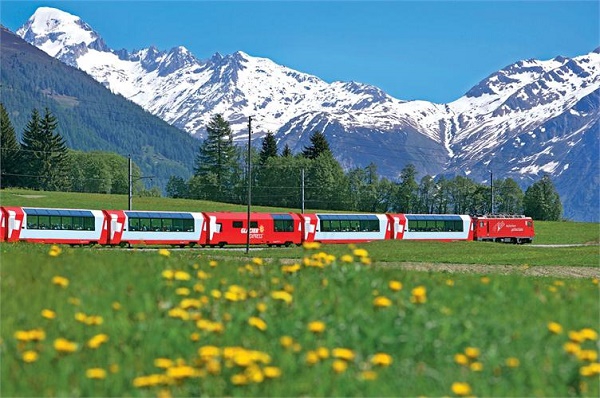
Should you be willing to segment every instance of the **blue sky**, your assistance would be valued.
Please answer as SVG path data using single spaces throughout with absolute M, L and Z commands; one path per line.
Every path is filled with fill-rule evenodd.
M 154 45 L 163 51 L 179 45 L 187 46 L 198 59 L 206 59 L 216 52 L 227 54 L 240 50 L 254 56 L 267 57 L 279 64 L 317 76 L 326 81 L 356 81 L 377 86 L 394 97 L 405 100 L 417 99 L 443 103 L 455 100 L 491 73 L 521 59 L 549 59 L 559 55 L 571 57 L 585 54 L 600 46 L 599 1 L 420 1 L 87 1 L 0 1 L 0 21 L 14 32 L 41 6 L 55 7 L 81 17 L 114 49 L 137 49 Z

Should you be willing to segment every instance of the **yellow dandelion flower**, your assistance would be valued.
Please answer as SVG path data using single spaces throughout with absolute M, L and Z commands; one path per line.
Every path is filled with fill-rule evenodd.
M 289 293 L 285 291 L 273 291 L 270 296 L 274 299 L 283 301 L 289 304 L 293 301 L 293 296 Z
M 327 287 L 329 283 L 328 279 L 325 278 L 321 280 L 321 284 L 323 287 Z
M 197 371 L 193 367 L 185 365 L 181 365 L 168 368 L 166 373 L 168 377 L 178 380 L 186 378 L 194 377 Z
M 252 260 L 252 263 L 255 265 L 260 266 L 264 264 L 264 260 L 263 259 L 258 257 L 254 257 Z
M 315 350 L 315 351 L 319 357 L 319 358 L 323 359 L 327 359 L 329 356 L 329 349 L 328 349 L 325 347 L 320 347 Z
M 242 374 L 235 374 L 231 376 L 231 379 L 230 379 L 233 385 L 244 385 L 248 384 L 248 379 L 246 375 Z
M 584 338 L 582 339 L 587 340 L 594 341 L 598 339 L 598 333 L 593 329 L 589 328 L 585 328 L 580 330 L 580 335 Z
M 292 274 L 297 272 L 301 269 L 301 265 L 297 263 L 296 263 L 292 265 L 287 265 L 281 266 L 281 271 L 285 273 Z
M 158 368 L 165 369 L 172 367 L 174 364 L 173 360 L 166 358 L 156 358 L 154 361 L 154 366 Z
M 548 323 L 547 327 L 550 332 L 554 334 L 561 334 L 563 330 L 562 326 L 559 323 L 555 322 L 552 322 Z
M 352 263 L 354 260 L 353 256 L 349 254 L 345 254 L 340 257 L 340 261 L 344 263 Z
M 287 348 L 291 347 L 294 343 L 294 341 L 292 337 L 288 336 L 281 336 L 279 340 L 280 343 L 282 347 Z
M 471 395 L 471 388 L 469 384 L 465 382 L 454 382 L 451 387 L 453 393 L 456 395 L 460 396 L 464 396 Z
M 110 373 L 112 373 L 114 374 L 119 372 L 120 368 L 118 364 L 114 363 L 110 365 L 109 368 Z
M 267 308 L 268 308 L 266 304 L 267 303 L 261 302 L 257 303 L 256 306 L 257 311 L 258 311 L 262 313 L 266 312 Z
M 89 340 L 88 339 L 87 345 L 89 348 L 96 349 L 109 340 L 109 339 L 108 335 L 104 334 L 98 334 L 94 336 Z
M 203 346 L 198 349 L 198 354 L 202 359 L 206 359 L 220 356 L 221 354 L 221 350 L 219 347 L 210 345 L 208 346 Z
M 170 280 L 174 279 L 175 271 L 174 271 L 170 269 L 165 269 L 161 274 L 164 279 Z
M 320 321 L 313 321 L 308 323 L 308 330 L 314 333 L 321 333 L 325 331 L 326 327 L 325 323 L 324 323 Z
M 282 372 L 280 368 L 272 366 L 268 366 L 263 369 L 264 375 L 265 377 L 270 378 L 277 378 L 281 376 Z
M 598 278 L 593 278 L 592 281 L 593 284 L 598 285 L 600 281 Z
M 471 359 L 475 359 L 479 357 L 480 353 L 480 351 L 478 348 L 474 347 L 468 347 L 466 348 L 465 349 L 465 353 L 467 357 Z
M 458 353 L 454 355 L 454 360 L 457 364 L 465 366 L 468 365 L 469 361 L 468 357 L 465 355 L 461 353 Z
M 483 370 L 483 364 L 480 362 L 475 362 L 471 363 L 469 367 L 470 367 L 471 371 L 475 372 L 479 372 Z
M 490 282 L 490 278 L 486 276 L 484 276 L 480 278 L 481 283 L 485 284 L 489 284 Z
M 354 352 L 351 350 L 347 348 L 334 348 L 332 351 L 332 357 L 345 360 L 350 361 L 354 360 L 355 356 Z
M 371 359 L 371 363 L 376 366 L 379 366 L 386 367 L 391 365 L 393 361 L 392 357 L 388 354 L 384 353 L 376 353 Z
M 303 248 L 309 250 L 315 250 L 320 248 L 321 246 L 322 245 L 318 242 L 304 242 L 303 244 Z
M 56 317 L 56 313 L 54 311 L 47 309 L 45 309 L 41 311 L 42 318 L 43 317 L 47 319 L 53 319 Z
M 389 298 L 382 296 L 377 296 L 373 301 L 373 305 L 376 307 L 387 307 L 391 306 L 392 302 Z
M 570 340 L 573 342 L 577 343 L 581 343 L 586 340 L 585 339 L 584 335 L 578 331 L 569 331 L 568 335 Z
M 194 332 L 190 334 L 190 340 L 194 342 L 195 342 L 199 341 L 201 337 L 199 333 L 198 332 Z
M 169 250 L 162 248 L 164 249 L 159 249 L 158 252 L 159 255 L 165 257 L 169 257 L 171 254 Z
M 201 270 L 197 272 L 197 278 L 203 280 L 209 279 L 210 278 L 210 274 L 207 273 L 202 270 Z
M 348 366 L 347 362 L 346 362 L 342 360 L 338 359 L 332 362 L 332 369 L 333 369 L 335 373 L 341 373 L 345 372 Z
M 218 299 L 222 297 L 222 292 L 218 290 L 214 289 L 212 290 L 211 291 L 211 295 L 213 298 Z
M 568 353 L 569 354 L 578 355 L 581 350 L 581 348 L 579 344 L 575 342 L 569 341 L 570 342 L 566 342 L 563 346 L 564 351 Z
M 22 356 L 22 360 L 27 363 L 32 363 L 37 361 L 39 357 L 38 353 L 36 351 L 30 350 L 26 350 L 28 351 L 23 352 Z
M 400 281 L 394 280 L 393 280 L 388 283 L 388 285 L 389 289 L 393 291 L 398 291 L 402 290 L 403 286 L 403 285 Z
M 188 273 L 184 271 L 179 270 L 174 272 L 174 279 L 177 280 L 182 281 L 186 281 L 191 279 L 191 275 Z
M 412 289 L 411 294 L 411 302 L 421 304 L 421 303 L 425 303 L 427 300 L 427 294 L 426 287 L 422 286 L 419 286 Z
M 317 353 L 317 352 L 311 350 L 306 353 L 305 360 L 308 365 L 313 365 L 319 362 L 320 359 Z
M 446 285 L 451 287 L 455 285 L 455 284 L 454 280 L 450 279 L 447 279 L 446 281 Z
M 59 246 L 55 245 L 52 245 L 48 253 L 50 256 L 55 257 L 59 256 L 62 252 L 62 250 Z
M 115 301 L 115 302 L 112 303 L 112 309 L 115 311 L 119 311 L 122 307 L 120 303 Z
M 106 370 L 101 368 L 90 368 L 86 370 L 86 377 L 90 379 L 105 379 L 107 374 Z
M 505 362 L 506 366 L 510 367 L 511 368 L 516 368 L 520 366 L 520 361 L 518 358 L 514 357 L 508 357 Z
M 176 295 L 184 296 L 188 296 L 190 293 L 190 289 L 186 287 L 180 287 L 175 290 Z
M 353 255 L 357 257 L 366 257 L 369 255 L 366 249 L 358 248 L 353 250 Z
M 260 318 L 256 317 L 250 317 L 248 321 L 249 326 L 253 326 L 258 329 L 262 331 L 264 331 L 267 329 L 267 325 L 265 321 Z
M 597 351 L 589 349 L 585 349 L 587 350 L 582 350 L 577 353 L 577 356 L 579 360 L 584 361 L 588 361 L 593 362 L 597 360 L 598 359 L 598 355 Z
M 217 266 L 218 264 L 218 262 L 214 260 L 210 260 L 209 262 L 209 266 L 213 268 Z
M 69 281 L 67 278 L 60 276 L 54 276 L 52 279 L 52 283 L 60 287 L 65 288 L 69 285 Z
M 64 353 L 71 353 L 76 351 L 78 346 L 76 343 L 63 338 L 59 338 L 54 341 L 54 347 L 56 351 Z

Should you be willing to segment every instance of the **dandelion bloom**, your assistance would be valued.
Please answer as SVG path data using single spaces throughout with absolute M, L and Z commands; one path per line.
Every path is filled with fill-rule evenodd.
M 303 244 L 303 248 L 308 250 L 319 249 L 321 245 L 320 244 L 319 242 L 304 242 Z
M 454 382 L 451 387 L 453 393 L 459 396 L 464 396 L 471 395 L 471 388 L 469 384 L 464 382 Z
M 382 296 L 377 296 L 373 301 L 373 305 L 376 307 L 387 307 L 391 306 L 392 302 L 389 298 Z
M 62 252 L 62 250 L 59 246 L 53 245 L 52 245 L 48 253 L 50 256 L 55 257 L 59 256 Z
M 554 334 L 558 334 L 562 333 L 563 329 L 561 325 L 559 323 L 555 322 L 549 322 L 547 326 L 549 331 Z
M 294 341 L 292 337 L 288 336 L 284 336 L 280 337 L 279 341 L 282 347 L 287 348 L 291 347 L 294 343 Z
M 450 279 L 447 279 L 446 281 L 446 285 L 451 287 L 454 286 L 455 282 L 454 284 L 454 280 Z
M 105 369 L 99 368 L 91 368 L 86 370 L 86 377 L 90 379 L 105 379 L 107 373 Z
M 353 251 L 354 256 L 361 257 L 367 257 L 368 255 L 368 254 L 367 250 L 359 248 L 355 249 Z
M 166 269 L 168 270 L 164 270 L 161 274 L 164 279 L 170 280 L 174 279 L 175 271 L 174 271 L 170 269 Z
M 454 359 L 455 362 L 460 365 L 467 365 L 469 361 L 468 357 L 465 355 L 461 353 L 457 353 L 459 354 L 455 354 Z
M 576 343 L 582 343 L 585 339 L 585 338 L 582 333 L 581 333 L 578 331 L 569 331 L 568 335 L 570 340 Z
M 39 357 L 39 356 L 37 352 L 32 350 L 28 350 L 28 351 L 23 352 L 22 356 L 22 360 L 27 363 L 31 363 L 37 361 Z
M 589 328 L 585 328 L 580 330 L 580 334 L 584 339 L 585 340 L 589 340 L 594 341 L 598 339 L 598 333 L 593 329 Z
M 486 276 L 482 276 L 484 277 L 481 277 L 480 282 L 481 280 L 481 283 L 485 284 L 489 284 L 490 282 L 490 278 Z
M 377 379 L 377 373 L 373 371 L 364 371 L 360 374 L 360 378 L 363 380 L 368 381 L 372 381 Z
M 216 346 L 212 346 L 208 345 L 210 346 L 204 346 L 199 348 L 198 351 L 198 355 L 203 359 L 205 359 L 217 357 L 221 355 L 221 349 Z
M 234 374 L 235 375 L 232 375 L 230 381 L 231 379 L 232 384 L 237 385 L 244 385 L 248 384 L 248 379 L 246 375 L 242 374 Z
M 353 351 L 349 349 L 345 348 L 334 348 L 332 351 L 332 355 L 334 358 L 343 359 L 347 361 L 352 361 L 355 357 L 355 355 Z
M 320 347 L 316 349 L 316 352 L 320 359 L 327 359 L 329 356 L 329 350 L 325 347 Z
M 121 305 L 120 303 L 115 301 L 115 302 L 112 303 L 112 309 L 115 311 L 119 311 L 121 309 Z
M 348 366 L 347 362 L 337 359 L 339 360 L 335 360 L 332 364 L 332 369 L 337 373 L 341 373 L 345 372 Z
M 175 290 L 176 295 L 184 296 L 188 296 L 191 292 L 189 288 L 185 287 L 180 287 Z
M 289 293 L 285 291 L 275 291 L 270 294 L 272 298 L 277 300 L 281 300 L 289 304 L 292 302 L 293 296 Z
M 465 350 L 465 355 L 471 359 L 475 359 L 478 358 L 480 354 L 480 350 L 478 348 L 474 347 L 467 347 Z
M 483 370 L 483 364 L 480 362 L 474 362 L 468 367 L 472 370 L 470 371 L 479 372 Z
M 394 280 L 393 280 L 388 283 L 388 287 L 393 291 L 398 291 L 402 290 L 403 286 L 403 285 L 400 281 Z
M 171 254 L 169 250 L 165 249 L 159 249 L 158 252 L 159 255 L 165 257 L 169 257 Z
M 108 335 L 104 334 L 98 334 L 94 336 L 86 343 L 89 348 L 96 349 L 101 345 L 109 340 L 109 339 Z
M 349 254 L 345 254 L 340 257 L 340 261 L 342 261 L 344 263 L 352 263 L 354 260 L 353 256 Z
M 209 266 L 214 268 L 215 267 L 218 265 L 218 262 L 214 260 L 210 260 L 212 261 L 209 261 Z
M 25 342 L 30 341 L 40 341 L 45 340 L 46 334 L 42 329 L 33 329 L 28 331 L 26 330 L 19 330 L 15 332 L 14 337 L 19 341 Z
M 306 354 L 305 359 L 306 363 L 310 365 L 312 365 L 318 363 L 320 359 L 316 351 L 308 351 Z
M 167 369 L 173 366 L 174 366 L 174 362 L 170 359 L 166 358 L 156 358 L 154 361 L 154 366 L 158 368 L 165 369 Z
M 590 365 L 584 366 L 580 368 L 580 374 L 585 377 L 588 377 L 596 375 L 600 375 L 600 363 L 591 363 Z
M 174 278 L 175 280 L 184 281 L 190 280 L 191 278 L 190 274 L 184 271 L 179 270 L 174 272 Z
M 567 342 L 563 345 L 563 347 L 564 351 L 570 354 L 577 355 L 578 355 L 581 350 L 581 348 L 579 344 L 571 341 Z
M 267 329 L 267 325 L 265 321 L 260 318 L 256 317 L 250 317 L 248 321 L 248 324 L 255 327 L 260 330 L 263 331 L 264 331 Z
M 69 285 L 69 281 L 67 278 L 60 276 L 54 276 L 52 279 L 52 283 L 63 288 L 65 288 Z
M 505 362 L 506 366 L 510 367 L 511 368 L 515 368 L 520 366 L 520 361 L 518 358 L 514 357 L 508 357 Z
M 280 377 L 282 373 L 280 368 L 272 366 L 268 366 L 263 369 L 264 373 L 264 376 L 268 378 L 276 378 Z
M 391 365 L 393 361 L 392 357 L 388 354 L 384 353 L 376 353 L 371 359 L 371 363 L 374 365 L 379 366 L 386 367 Z
M 323 333 L 326 328 L 325 323 L 324 323 L 320 321 L 313 321 L 308 324 L 308 330 L 314 333 Z
M 282 272 L 292 274 L 298 272 L 301 268 L 300 264 L 296 264 L 298 263 L 291 265 L 287 265 L 281 266 L 281 270 Z
M 210 278 L 210 274 L 207 273 L 202 270 L 201 270 L 197 272 L 197 278 L 203 280 L 208 279 Z
M 584 361 L 588 361 L 593 362 L 597 360 L 598 359 L 598 355 L 597 351 L 589 349 L 585 350 L 580 350 L 577 355 L 578 359 Z
M 258 257 L 254 257 L 252 260 L 252 263 L 255 265 L 259 266 L 264 264 L 264 260 L 263 259 Z
M 47 309 L 45 309 L 41 311 L 42 318 L 43 317 L 47 319 L 53 319 L 56 317 L 56 313 L 54 311 Z
M 168 377 L 178 380 L 195 376 L 196 371 L 193 367 L 185 365 L 180 365 L 178 366 L 169 367 L 166 372 Z
M 56 351 L 66 353 L 71 353 L 76 351 L 78 346 L 76 343 L 63 338 L 59 338 L 54 341 L 54 347 Z
M 425 303 L 427 300 L 427 292 L 425 287 L 423 286 L 419 286 L 412 289 L 412 291 L 411 302 L 416 303 Z

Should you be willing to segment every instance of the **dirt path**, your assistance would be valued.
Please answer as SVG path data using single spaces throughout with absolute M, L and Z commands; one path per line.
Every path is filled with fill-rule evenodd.
M 525 276 L 537 276 L 561 278 L 596 278 L 600 279 L 600 268 L 596 267 L 551 266 L 524 266 L 502 265 L 464 264 L 423 263 L 410 262 L 385 263 L 380 262 L 373 265 L 384 268 L 395 268 L 415 271 L 430 272 L 466 273 L 487 274 L 517 274 Z

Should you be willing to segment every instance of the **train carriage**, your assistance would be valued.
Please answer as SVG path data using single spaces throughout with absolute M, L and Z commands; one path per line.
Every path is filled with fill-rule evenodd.
M 108 241 L 107 221 L 103 212 L 99 210 L 77 209 L 61 209 L 18 207 L 3 207 L 5 222 L 5 239 L 10 242 L 19 241 L 59 244 L 76 244 L 80 245 L 97 244 L 106 245 Z
M 535 235 L 532 218 L 521 215 L 486 215 L 474 217 L 474 239 L 480 241 L 490 241 L 510 243 L 531 243 Z
M 391 224 L 388 218 L 385 214 L 326 214 L 319 213 L 315 214 L 304 214 L 304 241 L 310 242 L 333 243 L 355 243 L 389 239 L 392 233 Z
M 250 245 L 288 246 L 294 244 L 301 244 L 302 240 L 301 227 L 301 219 L 299 215 L 294 213 L 261 213 L 251 212 L 250 217 Z M 248 214 L 241 212 L 206 212 L 207 224 L 206 244 L 212 246 L 239 245 L 246 244 L 248 240 Z
M 114 245 L 130 245 L 137 244 L 191 246 L 202 244 L 205 240 L 202 234 L 205 229 L 205 218 L 203 214 L 198 212 L 139 211 L 105 210 L 110 225 L 109 244 Z
M 430 214 L 387 214 L 393 226 L 393 235 L 392 239 L 407 240 L 435 240 L 440 241 L 469 240 L 473 240 L 473 231 L 472 220 L 470 216 L 466 215 Z

